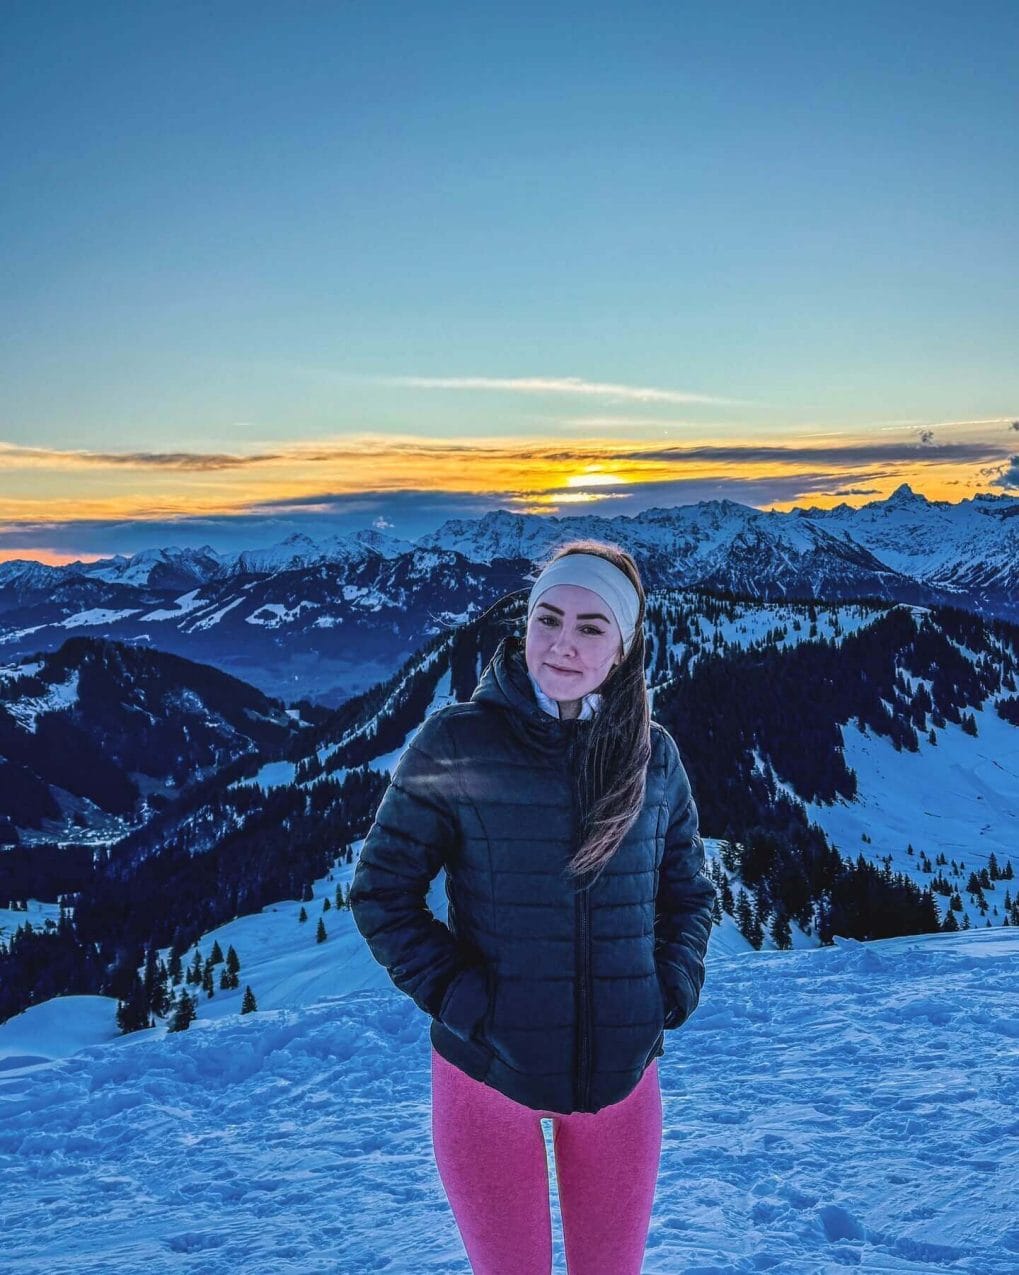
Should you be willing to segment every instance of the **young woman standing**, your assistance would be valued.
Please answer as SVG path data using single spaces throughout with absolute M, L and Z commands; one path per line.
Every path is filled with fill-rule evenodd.
M 552 1246 L 549 1186 L 541 1118 L 550 1118 L 569 1275 L 639 1275 L 656 1188 L 662 1136 L 662 1109 L 656 1064 L 668 1030 L 679 1027 L 698 1006 L 715 892 L 704 866 L 696 805 L 674 740 L 649 714 L 645 677 L 644 590 L 631 555 L 599 541 L 576 541 L 558 550 L 529 591 L 526 637 L 504 637 L 468 702 L 447 706 L 427 718 L 401 759 L 361 851 L 349 898 L 356 925 L 395 984 L 431 1016 L 433 1147 L 438 1170 L 475 1275 L 550 1275 Z M 430 881 L 445 867 L 449 925 L 441 925 L 424 903 Z

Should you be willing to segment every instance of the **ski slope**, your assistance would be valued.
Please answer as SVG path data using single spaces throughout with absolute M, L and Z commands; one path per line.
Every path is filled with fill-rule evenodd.
M 315 945 L 310 903 L 300 942 L 242 959 L 241 982 L 255 985 L 260 1011 L 240 1017 L 235 993 L 217 992 L 188 1032 L 166 1035 L 161 1028 L 82 1047 L 66 1057 L 25 1066 L 25 1021 L 48 1010 L 39 1005 L 0 1030 L 0 1259 L 7 1275 L 107 1275 L 122 1273 L 469 1275 L 467 1261 L 435 1168 L 430 1141 L 429 1020 L 392 985 L 352 988 L 358 964 L 341 932 L 350 914 L 333 912 L 330 939 Z M 713 932 L 702 1003 L 659 1058 L 665 1129 L 657 1197 L 646 1251 L 645 1275 L 824 1275 L 828 1272 L 968 1272 L 972 1275 L 1014 1275 L 1019 1268 L 1019 1026 L 1014 1015 L 1019 958 L 1019 929 L 1001 928 L 796 950 L 731 953 L 726 928 Z M 98 998 L 82 996 L 30 1026 L 37 1056 L 60 1051 L 50 1036 L 88 1037 L 74 1025 L 94 1014 Z M 550 1162 L 556 1273 L 565 1270 L 554 1170 Z M 267 910 L 260 919 L 268 938 L 281 931 L 281 915 Z

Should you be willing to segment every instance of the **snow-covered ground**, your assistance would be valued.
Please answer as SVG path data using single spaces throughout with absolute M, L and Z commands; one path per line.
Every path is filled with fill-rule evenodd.
M 287 900 L 223 925 L 199 940 L 203 959 L 215 940 L 241 957 L 240 988 L 198 996 L 198 1021 L 185 1033 L 167 1034 L 164 1025 L 123 1038 L 115 1028 L 113 1000 L 62 996 L 0 1025 L 0 1271 L 14 1275 L 187 1272 L 220 1275 L 388 1272 L 392 1275 L 469 1272 L 431 1155 L 428 1021 L 373 961 L 347 910 L 335 908 L 337 886 L 346 893 L 355 865 L 338 861 L 307 902 Z M 1019 928 L 985 928 L 974 909 L 969 931 L 823 948 L 794 928 L 793 951 L 753 950 L 728 915 L 712 933 L 702 1005 L 659 1058 L 666 1135 L 644 1275 L 714 1275 L 766 1271 L 786 1275 L 952 1271 L 994 1275 L 1019 1273 L 1019 1023 L 1013 1014 L 1019 961 Z M 846 727 L 847 759 L 860 776 L 859 804 L 807 808 L 845 853 L 892 854 L 894 868 L 917 869 L 904 847 L 965 851 L 968 870 L 1012 849 L 999 831 L 1014 824 L 1019 767 L 1013 742 L 1019 734 L 988 710 L 977 714 L 979 737 L 946 726 L 934 748 L 922 737 L 920 758 Z M 549 1121 L 545 1120 L 557 1274 L 565 1270 Z M 0 912 L 0 930 L 56 918 L 57 907 L 32 903 L 29 913 Z M 428 905 L 444 921 L 447 902 L 441 873 L 428 893 Z M 288 762 L 255 777 L 266 787 L 293 777 Z M 240 1016 L 242 990 L 252 985 L 258 1012 Z M 440 679 L 430 710 L 449 700 L 449 674 Z M 392 770 L 407 741 L 372 764 Z M 863 831 L 889 833 L 857 847 Z M 320 917 L 328 938 L 315 942 Z
M 255 985 L 260 1011 L 240 1017 L 237 993 L 217 992 L 188 1032 L 168 1035 L 160 1029 L 92 1044 L 61 1060 L 23 1067 L 25 1020 L 33 1015 L 32 1040 L 44 1047 L 48 1036 L 87 1040 L 99 997 L 40 1006 L 0 1028 L 8 1068 L 0 1071 L 0 1265 L 10 1275 L 199 1272 L 203 1275 L 468 1274 L 468 1264 L 436 1171 L 430 1143 L 429 1020 L 377 970 L 374 986 L 353 990 L 363 965 L 349 913 L 328 911 L 329 940 L 316 945 L 311 924 L 299 924 L 294 915 L 271 911 L 233 923 L 263 926 L 263 952 L 240 930 L 241 982 Z M 952 1271 L 983 1275 L 1014 1275 L 1019 1268 L 1019 1022 L 1015 1019 L 1019 929 L 1002 928 L 791 951 L 732 952 L 732 935 L 726 926 L 713 932 L 702 1004 L 658 1059 L 666 1127 L 644 1275 L 712 1275 L 766 1271 L 781 1275 Z M 554 1169 L 550 1159 L 556 1273 L 565 1270 Z M 543 1122 L 550 1157 L 551 1121 Z

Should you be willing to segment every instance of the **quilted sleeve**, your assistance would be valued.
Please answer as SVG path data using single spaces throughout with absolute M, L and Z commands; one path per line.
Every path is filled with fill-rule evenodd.
M 704 961 L 712 924 L 712 910 L 716 895 L 715 887 L 703 870 L 705 862 L 704 848 L 698 829 L 698 812 L 675 740 L 665 732 L 668 755 L 666 791 L 670 813 L 655 905 L 655 958 L 665 1003 L 665 1028 L 679 1027 L 697 1007 L 705 975 Z
M 485 1015 L 489 1001 L 489 979 L 484 967 L 466 958 L 447 926 L 436 918 L 425 902 L 430 884 L 459 840 L 459 829 L 455 798 L 455 757 L 440 714 L 427 718 L 400 759 L 362 847 L 350 887 L 350 905 L 356 927 L 397 988 L 411 997 L 423 1011 L 438 1019 L 457 1035 L 467 1040 Z

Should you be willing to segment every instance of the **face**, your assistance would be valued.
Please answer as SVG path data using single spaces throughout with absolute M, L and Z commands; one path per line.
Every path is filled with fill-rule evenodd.
M 576 585 L 561 584 L 552 587 L 542 594 L 527 624 L 525 654 L 528 669 L 546 695 L 557 701 L 575 701 L 599 687 L 622 656 L 622 640 L 618 624 L 604 600 L 592 590 Z

